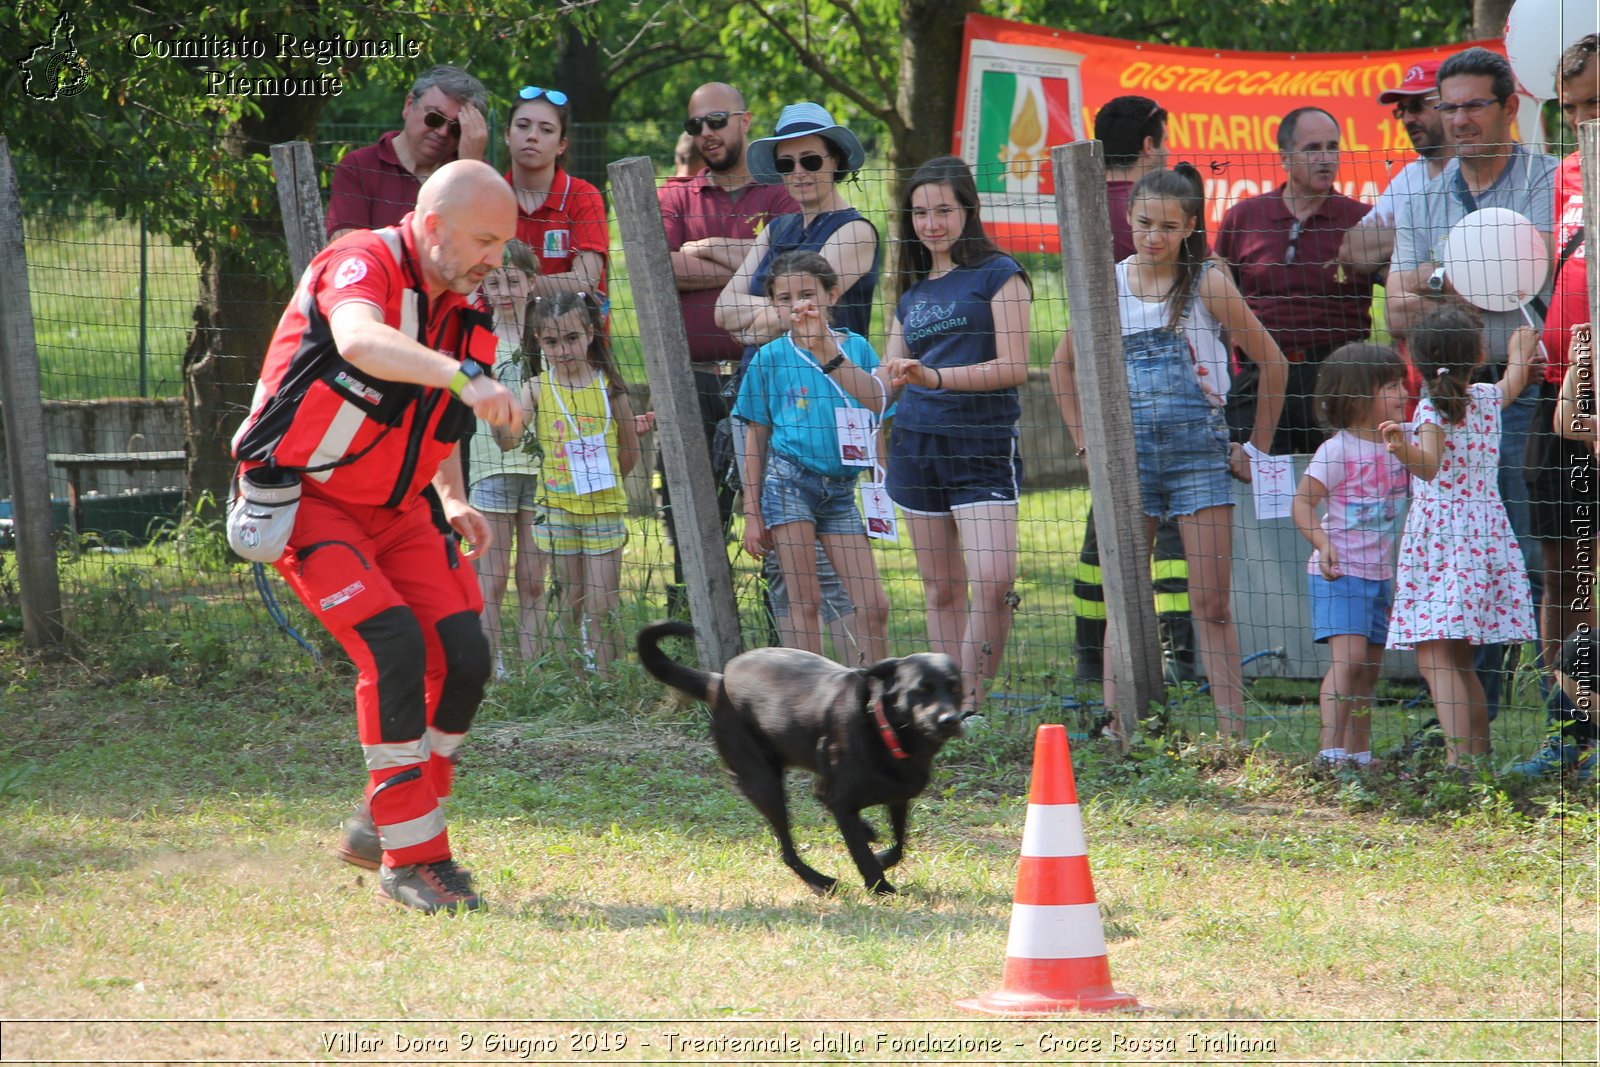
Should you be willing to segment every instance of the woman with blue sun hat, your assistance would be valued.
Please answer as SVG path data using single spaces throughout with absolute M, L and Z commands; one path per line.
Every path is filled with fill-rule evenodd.
M 824 256 L 837 273 L 842 296 L 833 309 L 833 325 L 867 337 L 881 261 L 881 243 L 876 228 L 847 202 L 840 184 L 860 170 L 866 155 L 859 139 L 818 103 L 804 102 L 784 107 L 772 135 L 749 143 L 746 163 L 753 178 L 766 185 L 782 184 L 801 209 L 799 213 L 774 217 L 757 237 L 744 262 L 718 298 L 715 321 L 747 346 L 746 363 L 755 349 L 783 333 L 776 311 L 766 292 L 767 272 L 774 257 L 789 251 L 814 251 Z
M 560 90 L 531 86 L 520 88 L 509 114 L 504 136 L 511 166 L 504 176 L 514 191 L 519 209 L 515 236 L 533 250 L 540 268 L 533 284 L 533 296 L 552 297 L 563 292 L 588 292 L 598 295 L 603 309 L 609 310 L 605 295 L 609 233 L 604 202 L 595 185 L 570 175 L 563 168 L 567 153 L 568 95 Z
M 771 263 L 781 254 L 798 250 L 822 254 L 836 273 L 840 295 L 831 308 L 831 326 L 868 337 L 881 261 L 881 244 L 877 229 L 846 201 L 839 184 L 858 173 L 866 158 L 860 140 L 817 102 L 801 102 L 783 108 L 771 136 L 751 142 L 746 149 L 746 164 L 753 178 L 764 185 L 782 184 L 801 209 L 798 213 L 775 216 L 760 233 L 747 256 L 717 300 L 716 322 L 746 346 L 742 366 L 747 366 L 759 348 L 785 333 L 776 305 L 768 298 L 767 287 Z M 821 612 L 840 660 L 854 666 L 859 657 L 854 605 L 820 544 L 817 550 L 817 575 L 823 601 Z M 772 554 L 764 560 L 768 609 L 780 630 L 789 611 L 788 588 Z M 743 427 L 734 427 L 733 440 L 739 471 L 744 469 Z M 745 488 L 759 496 L 759 486 Z

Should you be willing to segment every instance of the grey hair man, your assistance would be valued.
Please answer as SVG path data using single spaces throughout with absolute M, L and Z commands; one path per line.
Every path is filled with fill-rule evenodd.
M 415 206 L 422 183 L 443 165 L 457 159 L 484 160 L 488 137 L 486 90 L 480 81 L 460 68 L 443 64 L 432 67 L 417 78 L 405 99 L 401 113 L 402 129 L 383 134 L 376 143 L 347 153 L 333 171 L 326 222 L 330 241 L 354 229 L 373 229 L 394 225 Z

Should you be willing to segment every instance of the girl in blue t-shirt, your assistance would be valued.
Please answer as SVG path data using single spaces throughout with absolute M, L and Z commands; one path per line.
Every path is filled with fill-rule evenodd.
M 747 425 L 744 484 L 760 491 L 744 495 L 746 550 L 759 559 L 774 550 L 789 593 L 789 613 L 778 618 L 784 646 L 823 653 L 816 546 L 819 541 L 853 602 L 861 655 L 868 664 L 887 657 L 887 602 L 855 496 L 860 471 L 873 465 L 876 418 L 884 406 L 886 390 L 872 374 L 879 361 L 864 337 L 829 327 L 829 309 L 841 292 L 836 273 L 825 258 L 815 252 L 794 251 L 775 258 L 767 291 L 787 332 L 759 349 L 742 379 L 733 414 Z
M 901 389 L 889 449 L 887 492 L 905 513 L 925 591 L 929 637 L 933 650 L 951 655 L 962 667 L 965 712 L 975 713 L 1004 651 L 1016 602 L 1017 526 L 1021 463 L 1017 448 L 1018 388 L 1027 378 L 1031 287 L 1022 266 L 999 251 L 982 229 L 975 181 L 965 162 L 955 157 L 940 157 L 923 164 L 914 174 L 902 199 L 898 273 L 902 293 L 889 332 L 884 371 L 892 388 Z

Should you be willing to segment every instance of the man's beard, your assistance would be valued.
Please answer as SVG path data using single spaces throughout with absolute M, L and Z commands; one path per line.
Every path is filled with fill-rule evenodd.
M 718 173 L 725 173 L 737 167 L 742 160 L 744 146 L 740 145 L 728 152 L 726 157 L 720 162 L 715 162 L 709 157 L 703 157 L 707 168 Z M 724 141 L 724 148 L 728 147 Z

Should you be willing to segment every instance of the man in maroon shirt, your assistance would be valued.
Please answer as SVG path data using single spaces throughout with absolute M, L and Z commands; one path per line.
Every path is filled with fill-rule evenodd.
M 799 207 L 781 185 L 763 185 L 752 178 L 746 164 L 745 149 L 751 116 L 738 89 L 715 81 L 701 86 L 691 96 L 684 125 L 706 166 L 689 180 L 668 182 L 657 191 L 684 318 L 706 440 L 713 447 L 719 422 L 729 418 L 731 399 L 723 396 L 738 366 L 745 346 L 714 322 L 717 297 L 743 261 L 759 230 L 774 216 L 799 211 Z M 668 536 L 674 547 L 675 590 L 669 590 L 669 609 L 674 607 L 684 580 L 676 543 L 670 499 L 664 475 L 661 479 L 661 508 Z M 737 486 L 726 464 L 716 468 L 719 512 L 726 528 Z
M 1129 198 L 1134 184 L 1147 172 L 1165 168 L 1167 156 L 1165 144 L 1167 113 L 1157 102 L 1144 97 L 1131 95 L 1114 98 L 1097 111 L 1094 120 L 1094 137 L 1103 144 L 1109 215 L 1113 241 L 1113 259 L 1119 262 L 1135 253 L 1128 214 Z
M 1214 250 L 1228 263 L 1249 306 L 1276 341 L 1290 364 L 1284 409 L 1274 441 L 1274 453 L 1313 453 L 1324 438 L 1314 416 L 1315 381 L 1320 363 L 1334 348 L 1370 336 L 1373 280 L 1336 262 L 1345 233 L 1370 211 L 1369 206 L 1335 191 L 1340 158 L 1340 137 L 1337 121 L 1321 108 L 1305 107 L 1290 111 L 1281 122 L 1277 140 L 1287 180 L 1277 189 L 1245 200 L 1228 209 L 1219 229 Z M 1229 424 L 1236 428 L 1253 426 L 1256 378 L 1253 364 L 1246 363 L 1237 370 L 1228 401 Z
M 402 108 L 403 129 L 383 134 L 375 144 L 348 152 L 332 172 L 326 227 L 331 241 L 354 229 L 374 229 L 397 224 L 415 205 L 422 182 L 444 164 L 458 158 L 483 160 L 488 139 L 486 91 L 477 79 L 459 68 L 439 64 L 418 77 Z

